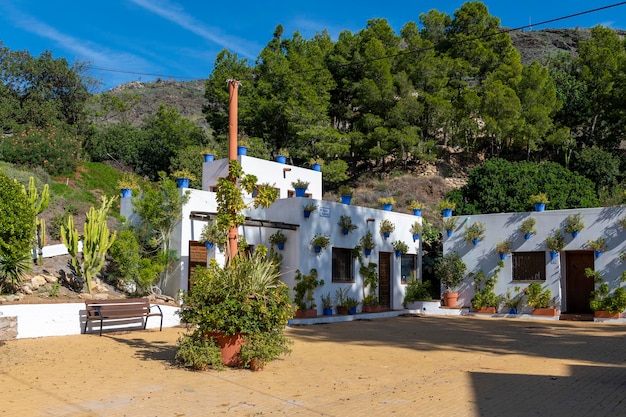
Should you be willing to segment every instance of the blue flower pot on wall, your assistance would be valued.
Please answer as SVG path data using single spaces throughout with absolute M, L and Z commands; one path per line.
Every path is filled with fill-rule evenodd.
M 285 242 L 279 242 L 277 243 L 277 247 L 279 250 L 283 250 L 285 246 Z
M 349 231 L 348 229 L 344 228 L 342 230 L 342 234 L 344 235 L 348 235 Z
M 499 255 L 501 260 L 505 260 L 507 256 L 507 254 L 505 253 L 500 253 Z
M 311 212 L 310 211 L 304 210 L 304 218 L 309 218 L 311 214 Z
M 286 164 L 286 161 L 287 157 L 283 155 L 277 155 L 276 158 L 277 163 Z
M 413 209 L 413 215 L 417 216 L 421 216 L 422 214 L 422 209 Z
M 240 155 L 247 155 L 247 147 L 245 146 L 238 146 L 237 149 L 237 154 Z
M 509 310 L 509 314 L 517 314 L 517 309 L 512 307 Z
M 369 257 L 371 254 L 372 250 L 367 248 L 364 249 L 364 254 L 367 256 L 365 257 Z
M 418 240 L 419 240 L 420 236 L 419 234 L 413 234 L 413 240 L 414 242 Z
M 357 313 L 356 308 L 357 307 L 350 307 L 349 310 L 348 309 L 350 315 L 353 315 Z
M 212 242 L 207 242 L 209 241 L 205 242 L 205 247 L 208 251 L 209 250 L 213 249 L 214 245 L 214 243 Z
M 472 241 L 473 245 L 477 245 L 479 243 L 479 239 L 477 238 L 473 238 Z
M 204 160 L 204 162 L 209 162 L 214 161 L 214 154 L 203 154 Z
M 391 211 L 392 209 L 392 204 L 382 204 L 382 210 L 387 211 Z
M 576 238 L 577 237 L 579 233 L 578 231 L 575 231 L 571 233 L 572 237 L 572 238 Z
M 188 178 L 178 178 L 176 179 L 177 187 L 180 188 L 188 188 L 189 186 L 190 179 Z
M 396 250 L 395 252 L 395 256 L 398 257 L 400 257 L 402 255 L 402 251 L 400 250 Z
M 453 232 L 452 230 L 446 230 L 446 233 L 447 237 L 451 237 Z
M 122 188 L 121 190 L 121 194 L 122 198 L 127 198 L 132 197 L 132 189 L 126 188 Z
M 525 233 L 524 235 L 524 239 L 527 240 L 529 240 L 531 238 L 532 234 L 530 233 Z
M 295 196 L 298 197 L 305 197 L 306 188 L 301 188 L 299 187 L 294 189 L 295 191 Z
M 443 209 L 442 212 L 442 217 L 446 218 L 447 217 L 451 217 L 452 215 L 452 209 Z
M 534 203 L 534 205 L 535 211 L 540 212 L 546 211 L 545 210 L 545 203 Z
M 315 172 L 316 171 L 320 172 L 321 170 L 321 164 L 315 163 L 316 164 L 312 164 L 312 168 Z
M 384 232 L 383 235 L 384 238 L 387 239 L 390 237 L 390 232 Z
M 341 201 L 343 204 L 350 205 L 352 197 L 353 196 L 347 195 L 341 195 Z
M 323 315 L 328 316 L 332 316 L 333 314 L 333 309 L 331 308 L 324 308 L 323 311 Z
M 556 258 L 557 258 L 558 254 L 558 252 L 552 251 L 550 251 L 550 259 L 552 259 L 552 260 Z
M 321 253 L 321 248 L 322 250 L 321 246 L 314 246 L 314 252 L 317 253 Z
M 601 256 L 602 252 L 603 251 L 598 250 L 594 250 L 594 254 L 595 258 L 597 258 Z

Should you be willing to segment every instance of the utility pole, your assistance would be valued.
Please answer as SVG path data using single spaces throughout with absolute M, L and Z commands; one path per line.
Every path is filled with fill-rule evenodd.
M 229 86 L 229 162 L 237 159 L 238 129 L 238 90 L 240 83 L 238 80 L 230 79 L 227 82 Z M 238 251 L 238 231 L 236 225 L 228 230 L 228 243 L 227 262 L 229 263 L 236 255 Z M 236 179 L 229 170 L 229 178 L 236 185 Z M 230 213 L 235 215 L 238 213 Z

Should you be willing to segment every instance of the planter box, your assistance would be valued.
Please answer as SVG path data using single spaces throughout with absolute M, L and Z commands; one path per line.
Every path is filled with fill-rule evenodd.
M 475 313 L 484 314 L 496 314 L 496 308 L 494 307 L 485 307 L 483 308 L 475 309 Z
M 341 306 L 337 306 L 337 314 L 340 315 L 348 315 L 349 311 L 347 307 Z
M 602 318 L 617 319 L 621 318 L 621 313 L 617 312 L 615 313 L 611 313 L 607 311 L 594 311 L 594 318 Z
M 378 305 L 363 305 L 362 312 L 365 313 L 374 313 L 381 312 L 382 310 L 382 306 Z
M 316 309 L 312 309 L 300 310 L 300 309 L 295 312 L 295 318 L 316 318 L 317 316 L 317 311 Z
M 533 315 L 548 316 L 557 316 L 557 309 L 555 308 L 538 308 L 533 310 Z

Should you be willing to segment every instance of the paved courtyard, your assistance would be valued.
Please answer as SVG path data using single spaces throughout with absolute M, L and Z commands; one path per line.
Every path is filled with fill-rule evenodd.
M 10 341 L 0 346 L 0 385 L 2 389 L 0 416 L 151 416 L 168 417 L 221 415 L 242 416 L 618 416 L 626 415 L 626 327 L 622 324 L 494 319 L 463 317 L 405 317 L 288 328 L 288 335 L 295 341 L 291 355 L 267 365 L 262 372 L 235 370 L 196 372 L 176 367 L 173 362 L 176 340 L 184 329 L 172 328 L 156 331 L 115 332 L 104 335 L 82 335 Z

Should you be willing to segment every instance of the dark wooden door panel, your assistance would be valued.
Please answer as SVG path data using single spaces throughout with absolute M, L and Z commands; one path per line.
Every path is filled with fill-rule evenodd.
M 594 255 L 592 251 L 568 251 L 566 255 L 566 305 L 567 313 L 572 314 L 587 314 L 592 313 L 589 304 L 590 295 L 594 288 L 594 284 L 593 279 L 585 277 L 585 268 L 594 268 Z
M 379 301 L 380 305 L 384 308 L 390 308 L 391 288 L 391 261 L 390 263 L 391 256 L 391 252 L 379 252 L 379 261 L 378 265 L 379 273 Z

